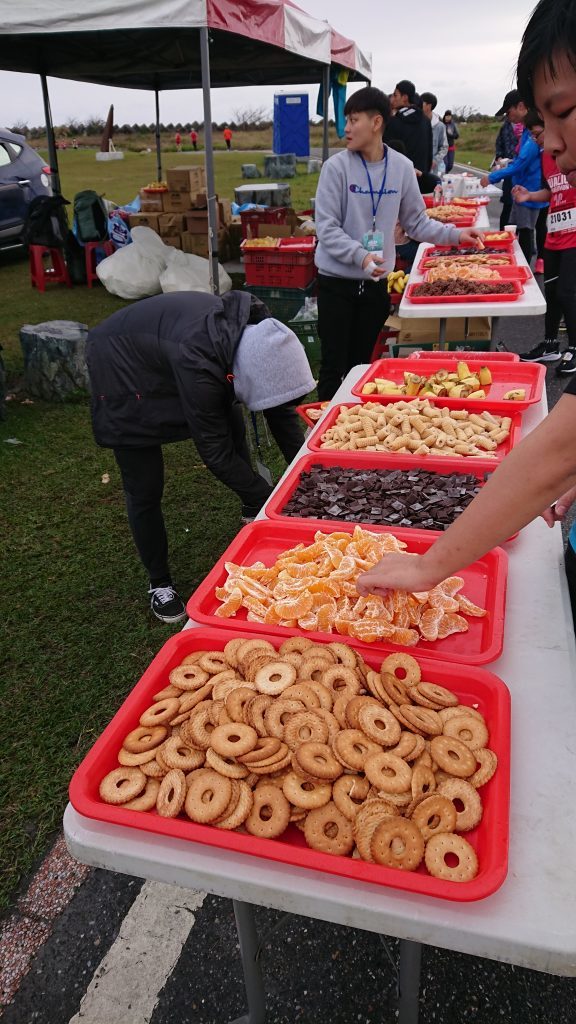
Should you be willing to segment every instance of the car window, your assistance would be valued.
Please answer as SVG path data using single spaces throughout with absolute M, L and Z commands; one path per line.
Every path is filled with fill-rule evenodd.
M 5 144 L 9 152 L 11 152 L 14 159 L 18 158 L 22 152 L 23 147 L 19 145 L 12 142 L 6 142 Z
M 0 143 L 0 167 L 5 166 L 11 163 L 11 157 L 9 152 L 4 144 Z

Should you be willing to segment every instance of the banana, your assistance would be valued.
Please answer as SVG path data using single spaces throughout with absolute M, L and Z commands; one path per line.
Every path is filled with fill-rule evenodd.
M 526 396 L 526 389 L 514 389 L 507 392 L 503 396 L 505 400 L 518 401 L 523 401 Z

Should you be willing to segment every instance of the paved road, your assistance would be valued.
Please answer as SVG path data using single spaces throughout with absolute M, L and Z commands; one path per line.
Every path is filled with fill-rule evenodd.
M 11 1003 L 5 1007 L 2 1024 L 196 1024 L 223 1024 L 244 1012 L 239 955 L 231 901 L 200 893 L 188 892 L 99 870 L 91 870 L 54 926 Z M 396 1020 L 394 960 L 398 943 L 371 934 L 260 908 L 256 916 L 262 941 L 262 961 L 271 1024 L 389 1024 Z M 421 1024 L 570 1024 L 576 1021 L 576 982 L 429 947 L 424 952 L 421 1000 Z M 544 336 L 542 318 L 501 320 L 497 339 L 516 351 L 524 351 Z M 557 400 L 565 384 L 548 371 L 547 386 L 550 403 Z M 491 217 L 498 219 L 498 203 L 492 203 Z

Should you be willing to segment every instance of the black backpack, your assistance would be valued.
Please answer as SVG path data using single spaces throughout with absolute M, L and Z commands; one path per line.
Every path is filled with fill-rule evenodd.
M 64 246 L 64 254 L 70 277 L 73 284 L 80 285 L 87 283 L 86 264 L 84 247 L 78 242 L 73 232 L 69 229 Z
M 53 196 L 37 196 L 30 202 L 22 233 L 22 242 L 26 245 L 42 245 L 52 248 L 63 248 L 69 228 L 65 206 L 70 204 L 62 195 Z
M 108 214 L 102 198 L 93 190 L 83 190 L 74 196 L 74 233 L 81 244 L 106 240 L 108 236 Z

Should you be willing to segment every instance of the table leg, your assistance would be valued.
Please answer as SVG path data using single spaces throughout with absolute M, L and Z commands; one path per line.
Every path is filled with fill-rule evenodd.
M 446 339 L 446 328 L 447 322 L 446 318 L 439 318 L 439 346 L 441 350 L 444 348 Z
M 400 940 L 399 975 L 398 1024 L 418 1024 L 419 1012 L 419 1001 L 422 947 L 420 943 L 406 940 Z
M 233 904 L 243 969 L 248 1013 L 230 1023 L 233 1024 L 265 1024 L 266 1015 L 265 996 L 260 966 L 257 957 L 259 949 L 258 937 L 255 924 L 253 905 L 233 900 Z

